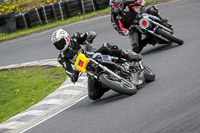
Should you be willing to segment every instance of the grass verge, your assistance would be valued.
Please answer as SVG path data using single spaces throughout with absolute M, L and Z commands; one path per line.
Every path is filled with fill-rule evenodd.
M 41 32 L 50 29 L 60 26 L 69 24 L 75 22 L 76 22 L 87 19 L 100 16 L 106 15 L 110 14 L 110 7 L 106 8 L 106 9 L 94 12 L 85 14 L 81 14 L 75 17 L 64 20 L 56 21 L 49 23 L 45 25 L 38 25 L 38 26 L 26 29 L 17 30 L 14 32 L 9 34 L 1 33 L 0 34 L 0 42 L 1 42 L 12 39 L 24 36 L 33 34 L 34 33 Z M 156 4 L 165 2 L 174 1 L 172 0 L 146 0 L 146 3 Z
M 1 89 L 0 98 L 0 122 L 2 122 L 19 113 L 34 105 L 35 104 L 40 101 L 59 87 L 66 79 L 66 75 L 64 70 L 62 67 L 42 66 L 37 66 L 33 67 L 25 67 L 13 69 L 4 70 L 0 70 L 0 91 Z

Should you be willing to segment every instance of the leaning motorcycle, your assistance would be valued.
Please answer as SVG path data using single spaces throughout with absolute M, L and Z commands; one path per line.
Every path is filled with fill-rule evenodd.
M 144 65 L 142 61 L 134 62 L 136 61 L 130 61 L 125 59 L 107 55 L 103 55 L 99 53 L 97 53 L 93 54 L 91 58 L 86 57 L 87 53 L 83 54 L 81 51 L 77 57 L 74 65 L 75 69 L 81 72 L 82 73 L 87 73 L 87 75 L 94 79 L 95 79 L 101 84 L 106 87 L 115 91 L 123 94 L 132 95 L 136 93 L 137 91 L 137 86 L 144 84 L 146 82 L 150 82 L 154 81 L 155 77 L 155 75 L 150 68 Z
M 169 24 L 167 19 L 162 19 L 162 18 L 159 13 L 157 8 L 154 6 L 152 6 L 146 9 L 146 7 L 141 5 L 139 13 L 134 21 L 132 26 L 129 28 L 130 32 L 135 32 L 135 30 L 139 31 L 142 35 L 142 38 L 149 38 L 150 41 L 148 42 L 151 43 L 153 45 L 157 44 L 161 44 L 165 43 L 170 44 L 173 42 L 177 43 L 177 44 L 181 45 L 183 44 L 183 40 L 174 35 L 174 29 L 173 29 L 171 24 Z

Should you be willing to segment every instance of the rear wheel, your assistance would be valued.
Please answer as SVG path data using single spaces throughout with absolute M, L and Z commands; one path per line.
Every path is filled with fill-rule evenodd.
M 155 75 L 151 69 L 149 67 L 145 66 L 144 67 L 144 74 L 145 80 L 147 83 L 151 82 L 155 80 Z
M 174 35 L 171 34 L 167 32 L 162 29 L 158 28 L 156 32 L 158 34 L 166 38 L 171 41 L 179 44 L 180 45 L 181 45 L 185 42 Z
M 129 95 L 132 95 L 136 93 L 137 91 L 137 90 L 136 86 L 125 80 L 121 80 L 111 75 L 106 73 L 102 73 L 99 77 L 99 79 L 101 82 L 103 84 L 109 88 L 117 92 Z

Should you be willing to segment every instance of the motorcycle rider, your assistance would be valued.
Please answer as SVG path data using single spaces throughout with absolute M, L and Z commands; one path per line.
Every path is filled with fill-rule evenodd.
M 139 53 L 142 51 L 143 47 L 145 47 L 150 40 L 151 39 L 146 38 L 142 40 L 141 37 L 141 33 L 138 32 L 136 28 L 132 25 L 138 13 L 135 9 L 136 6 L 144 6 L 145 4 L 145 0 L 110 0 L 111 12 L 111 21 L 112 25 L 118 32 L 120 34 L 124 36 L 129 36 L 133 52 Z M 159 14 L 155 14 L 164 22 L 168 22 L 166 18 L 162 18 Z M 152 6 L 151 8 L 147 9 L 147 11 L 151 11 L 151 9 L 158 11 L 156 8 L 157 7 Z
M 77 82 L 79 76 L 79 72 L 78 71 L 73 69 L 71 65 L 73 65 L 75 61 L 79 51 L 81 49 L 81 45 L 84 45 L 85 40 L 86 41 L 90 43 L 92 43 L 94 38 L 96 37 L 96 33 L 92 31 L 88 32 L 76 32 L 72 35 L 71 39 L 68 33 L 64 30 L 63 29 L 59 29 L 55 31 L 54 31 L 51 37 L 51 40 L 53 44 L 60 52 L 60 53 L 57 59 L 58 61 L 63 67 L 66 71 L 66 74 L 70 77 L 72 82 Z M 102 47 L 99 48 L 96 52 L 109 55 L 116 56 L 120 58 L 126 58 L 126 59 L 138 61 L 142 59 L 142 56 L 137 54 L 133 52 L 128 52 L 122 49 L 119 49 L 117 45 L 112 45 L 108 43 L 104 43 Z M 92 79 L 89 75 L 88 80 L 88 96 L 91 100 L 95 100 L 100 98 L 105 92 L 109 90 L 109 89 L 104 86 L 97 81 L 98 80 Z

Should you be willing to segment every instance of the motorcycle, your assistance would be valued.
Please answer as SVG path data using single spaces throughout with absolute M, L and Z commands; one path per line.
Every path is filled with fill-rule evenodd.
M 142 35 L 143 38 L 149 38 L 152 45 L 159 44 L 167 43 L 170 44 L 173 42 L 177 43 L 180 45 L 181 45 L 185 42 L 174 35 L 174 31 L 172 27 L 172 25 L 167 22 L 168 20 L 162 18 L 159 14 L 158 9 L 154 6 L 152 6 L 147 9 L 146 8 L 147 4 L 146 6 L 141 6 L 140 9 L 139 13 L 134 21 L 132 26 L 129 29 L 130 32 L 134 32 L 135 30 L 139 31 Z
M 151 82 L 155 80 L 155 75 L 150 68 L 144 65 L 142 61 L 138 61 L 138 62 L 134 61 L 130 61 L 126 59 L 107 55 L 103 55 L 100 53 L 96 53 L 90 54 L 92 53 L 88 51 L 88 48 L 91 48 L 90 43 L 86 42 L 86 45 L 84 45 L 84 49 L 79 52 L 79 53 L 74 64 L 74 68 L 79 71 L 80 71 L 80 77 L 82 73 L 85 73 L 93 79 L 95 79 L 104 86 L 117 92 L 129 95 L 134 95 L 137 91 L 137 86 L 144 84 L 146 82 Z

